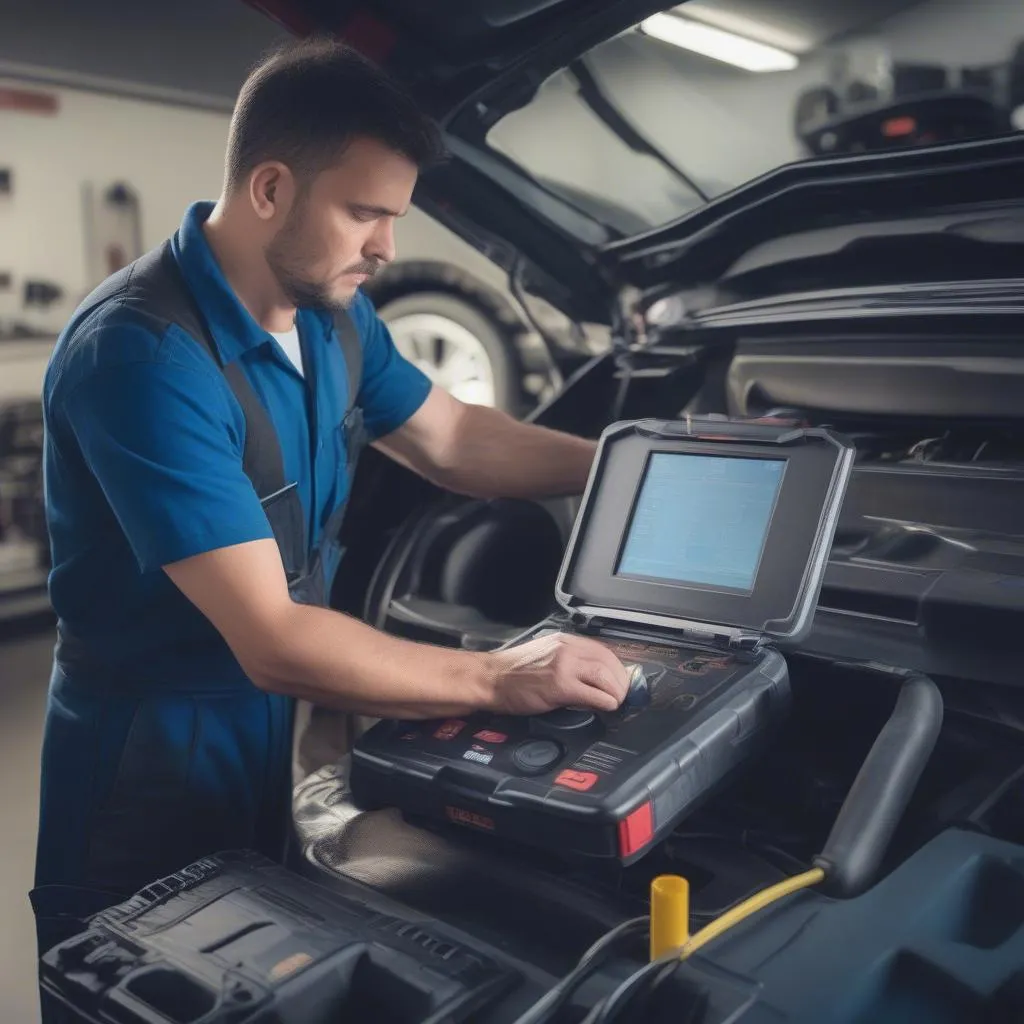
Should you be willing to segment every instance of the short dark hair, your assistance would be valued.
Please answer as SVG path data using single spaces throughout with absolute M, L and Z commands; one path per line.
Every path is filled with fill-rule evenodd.
M 314 37 L 284 46 L 271 53 L 254 67 L 240 90 L 231 121 L 226 158 L 226 185 L 229 190 L 238 187 L 257 166 L 272 159 L 285 163 L 299 179 L 308 180 L 336 160 L 352 137 L 371 137 L 403 155 L 423 169 L 441 160 L 444 154 L 440 129 L 390 76 L 356 50 L 329 37 Z

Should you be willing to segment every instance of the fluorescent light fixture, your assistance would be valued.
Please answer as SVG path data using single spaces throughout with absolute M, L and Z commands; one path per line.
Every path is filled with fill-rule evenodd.
M 715 27 L 666 13 L 658 13 L 644 20 L 640 27 L 644 33 L 681 48 L 754 72 L 764 72 L 794 70 L 798 65 L 797 57 L 791 53 Z

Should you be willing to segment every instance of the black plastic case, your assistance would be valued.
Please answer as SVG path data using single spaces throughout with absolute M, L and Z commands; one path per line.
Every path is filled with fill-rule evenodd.
M 628 865 L 645 854 L 734 771 L 769 742 L 787 715 L 791 690 L 785 660 L 769 641 L 803 637 L 809 628 L 853 458 L 852 447 L 825 431 L 730 424 L 697 424 L 640 422 L 615 425 L 605 432 L 563 564 L 556 595 L 564 611 L 516 640 L 515 644 L 554 631 L 583 633 L 611 647 L 624 663 L 644 669 L 649 704 L 626 703 L 613 714 L 564 709 L 526 719 L 486 714 L 445 721 L 379 723 L 359 740 L 353 752 L 350 788 L 363 807 L 395 806 L 411 814 L 445 821 L 572 857 L 608 858 Z M 600 601 L 618 585 L 607 569 L 630 490 L 639 487 L 637 462 L 643 451 L 668 449 L 686 453 L 725 452 L 755 459 L 787 454 L 794 461 L 786 507 L 800 506 L 798 535 L 782 520 L 775 535 L 807 561 L 788 568 L 784 599 L 764 600 L 764 592 L 727 598 L 727 617 L 696 619 L 692 610 L 704 600 L 699 590 L 678 588 L 685 618 Z M 808 514 L 799 499 L 817 503 Z
M 87 930 L 44 954 L 39 970 L 44 1009 L 61 1020 L 105 1024 L 331 1024 L 342 1021 L 386 1021 L 390 1024 L 415 1024 L 439 1012 L 445 1021 L 461 1021 L 519 981 L 517 972 L 464 945 L 437 923 L 370 893 L 348 895 L 323 888 L 254 853 L 240 851 L 202 859 L 94 918 Z

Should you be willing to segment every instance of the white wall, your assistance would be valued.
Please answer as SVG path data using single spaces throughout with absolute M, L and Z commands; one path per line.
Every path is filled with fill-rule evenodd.
M 926 3 L 889 18 L 884 25 L 884 32 L 898 58 L 909 61 L 938 61 L 964 65 L 995 63 L 1007 60 L 1015 46 L 1024 40 L 1024 2 L 1020 0 L 930 0 Z
M 153 247 L 175 230 L 187 205 L 196 199 L 216 198 L 220 190 L 228 118 L 224 115 L 75 91 L 46 89 L 59 96 L 59 113 L 47 117 L 0 109 L 0 166 L 13 170 L 13 193 L 0 199 L 0 271 L 10 271 L 14 279 L 11 292 L 0 292 L 0 321 L 17 318 L 42 329 L 59 331 L 80 299 L 96 282 L 88 280 L 84 227 L 83 186 L 90 182 L 101 190 L 120 181 L 131 186 L 140 197 L 143 248 Z M 64 289 L 65 298 L 44 312 L 21 308 L 22 286 L 26 278 L 52 281 Z

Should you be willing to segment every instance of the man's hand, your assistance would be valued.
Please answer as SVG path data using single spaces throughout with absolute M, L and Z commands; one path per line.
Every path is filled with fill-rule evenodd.
M 623 663 L 603 645 L 595 641 L 573 635 L 553 634 L 489 656 L 496 669 L 493 710 L 518 715 L 536 714 L 567 706 L 582 707 L 612 712 L 621 705 L 628 691 L 629 679 Z

